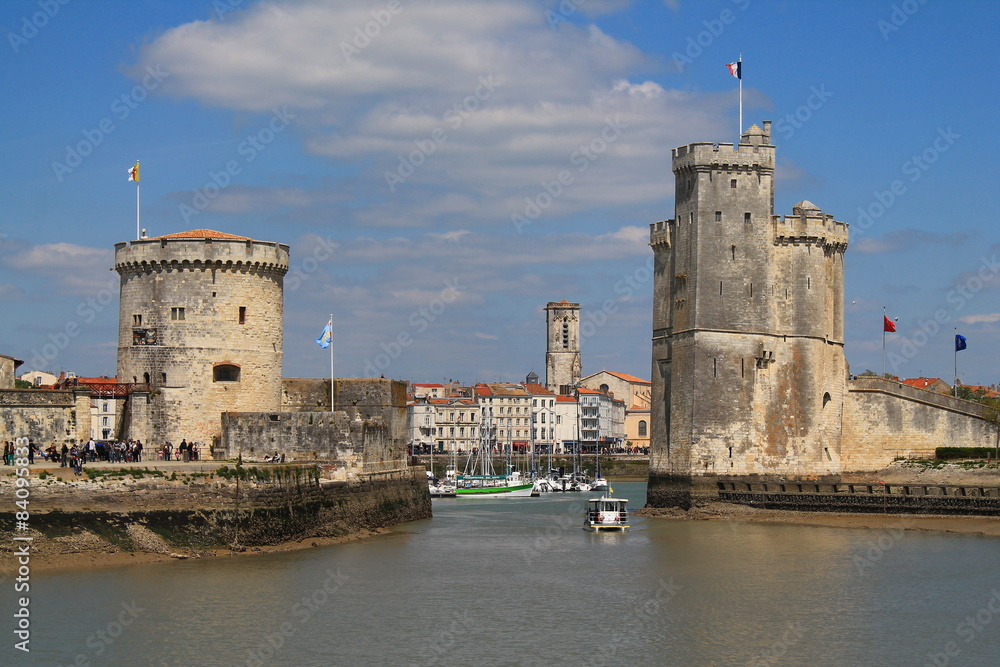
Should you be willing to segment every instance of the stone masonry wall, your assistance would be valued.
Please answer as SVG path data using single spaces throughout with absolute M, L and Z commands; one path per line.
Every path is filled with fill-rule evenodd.
M 289 461 L 315 461 L 338 462 L 344 465 L 356 455 L 360 456 L 364 445 L 361 423 L 353 424 L 351 417 L 345 412 L 249 413 L 229 412 L 222 415 L 222 428 L 221 449 L 216 452 L 216 458 L 234 459 L 241 454 L 247 460 L 259 459 L 274 454 L 284 454 Z
M 987 412 L 983 405 L 875 377 L 859 377 L 848 382 L 848 393 L 844 411 L 843 469 L 850 472 L 879 470 L 898 458 L 933 458 L 935 448 L 945 446 L 968 446 L 991 447 L 996 443 L 996 428 L 983 419 Z
M 90 439 L 90 391 L 85 389 L 61 391 L 26 389 L 0 390 L 0 441 L 29 436 L 38 445 L 60 444 L 64 442 L 77 442 Z
M 330 379 L 298 378 L 283 378 L 282 383 L 282 389 L 281 412 L 303 412 L 330 411 Z

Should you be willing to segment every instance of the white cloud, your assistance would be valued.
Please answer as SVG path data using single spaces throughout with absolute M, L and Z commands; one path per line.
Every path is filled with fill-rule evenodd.
M 107 287 L 112 280 L 108 273 L 113 264 L 113 251 L 109 249 L 87 247 L 69 243 L 56 243 L 29 246 L 13 254 L 3 257 L 2 263 L 11 268 L 41 276 L 37 284 L 44 284 L 52 280 L 57 286 L 57 291 L 66 294 L 93 294 Z
M 351 194 L 366 205 L 349 209 L 355 224 L 385 226 L 480 226 L 508 222 L 563 172 L 572 178 L 539 219 L 551 220 L 606 206 L 651 206 L 671 196 L 669 148 L 699 137 L 717 137 L 728 120 L 733 96 L 666 90 L 653 81 L 632 79 L 637 70 L 655 67 L 639 49 L 592 26 L 561 22 L 557 31 L 548 27 L 544 6 L 523 0 L 431 0 L 404 6 L 358 53 L 345 57 L 344 48 L 372 18 L 370 10 L 340 3 L 262 2 L 218 21 L 198 21 L 170 29 L 143 47 L 133 70 L 137 76 L 154 64 L 171 73 L 161 86 L 167 94 L 243 112 L 261 112 L 286 105 L 298 115 L 293 122 L 306 150 L 333 163 L 363 168 L 350 182 Z M 320 193 L 276 190 L 265 195 L 265 204 L 321 208 L 326 197 Z M 215 212 L 243 213 L 258 201 L 233 187 L 212 205 Z M 585 10 L 597 14 L 620 10 L 628 3 L 607 0 Z M 387 182 L 386 174 L 399 176 L 404 182 Z
M 990 313 L 988 314 L 972 315 L 960 317 L 959 321 L 967 324 L 988 323 L 1000 322 L 1000 313 Z

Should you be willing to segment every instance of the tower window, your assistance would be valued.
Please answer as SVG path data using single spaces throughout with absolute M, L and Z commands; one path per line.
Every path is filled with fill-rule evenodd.
M 720 211 L 715 211 L 715 221 L 717 222 L 721 222 L 722 220 L 722 212 Z
M 246 318 L 246 312 L 247 308 L 244 306 L 239 306 L 239 324 L 245 324 Z
M 219 364 L 213 367 L 213 382 L 236 382 L 240 380 L 240 367 L 233 364 Z
M 171 320 L 182 321 L 180 320 L 185 320 L 185 307 L 171 307 Z
M 731 189 L 736 189 L 737 187 L 737 179 L 731 179 L 730 185 Z
M 165 385 L 167 381 L 167 375 L 165 372 L 161 372 L 161 384 Z
M 751 222 L 751 213 L 749 212 L 745 212 L 744 215 L 744 222 L 748 224 Z
M 141 326 L 142 324 L 142 315 L 140 314 L 134 314 L 133 317 L 133 325 L 136 326 Z

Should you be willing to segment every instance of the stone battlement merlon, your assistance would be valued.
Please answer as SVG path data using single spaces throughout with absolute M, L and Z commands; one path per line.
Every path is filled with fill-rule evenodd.
M 793 215 L 789 216 L 772 215 L 772 223 L 775 244 L 813 244 L 825 247 L 833 246 L 836 251 L 844 252 L 848 245 L 848 224 L 834 219 L 833 214 L 825 214 L 808 201 L 802 201 L 793 208 Z
M 289 246 L 285 244 L 245 239 L 150 238 L 115 244 L 115 270 L 121 273 L 150 273 L 158 271 L 208 270 L 247 271 L 284 275 L 289 270 Z
M 671 247 L 671 236 L 674 223 L 673 219 L 655 222 L 650 224 L 650 240 L 649 245 L 655 247 L 660 246 Z
M 773 173 L 775 161 L 775 146 L 742 144 L 735 146 L 731 143 L 717 143 L 701 142 L 673 149 L 673 170 L 675 174 L 684 170 L 748 171 L 764 170 Z

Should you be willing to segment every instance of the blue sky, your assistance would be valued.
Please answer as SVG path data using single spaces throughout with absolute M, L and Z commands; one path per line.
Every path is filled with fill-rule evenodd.
M 153 236 L 202 227 L 289 244 L 299 280 L 285 295 L 285 376 L 322 377 L 329 359 L 314 341 L 331 312 L 335 315 L 338 376 L 375 374 L 418 381 L 522 379 L 531 369 L 544 376 L 544 305 L 551 300 L 578 300 L 590 325 L 584 344 L 584 373 L 608 369 L 649 377 L 652 284 L 648 277 L 648 224 L 674 215 L 670 148 L 696 141 L 733 141 L 738 127 L 737 87 L 723 65 L 743 54 L 744 126 L 772 119 L 778 155 L 775 213 L 790 214 L 793 203 L 806 198 L 852 226 L 845 289 L 847 356 L 853 372 L 882 369 L 882 307 L 899 320 L 897 334 L 888 336 L 889 370 L 902 375 L 952 377 L 954 327 L 970 341 L 959 357 L 959 376 L 968 385 L 1000 381 L 1000 235 L 996 230 L 1000 199 L 988 158 L 1000 145 L 996 112 L 1000 3 L 988 2 L 563 1 L 189 2 L 37 1 L 0 3 L 4 82 L 0 230 L 0 352 L 27 360 L 22 369 L 71 370 L 83 375 L 114 374 L 118 312 L 112 245 L 135 237 L 135 190 L 125 171 L 141 160 L 142 225 Z

